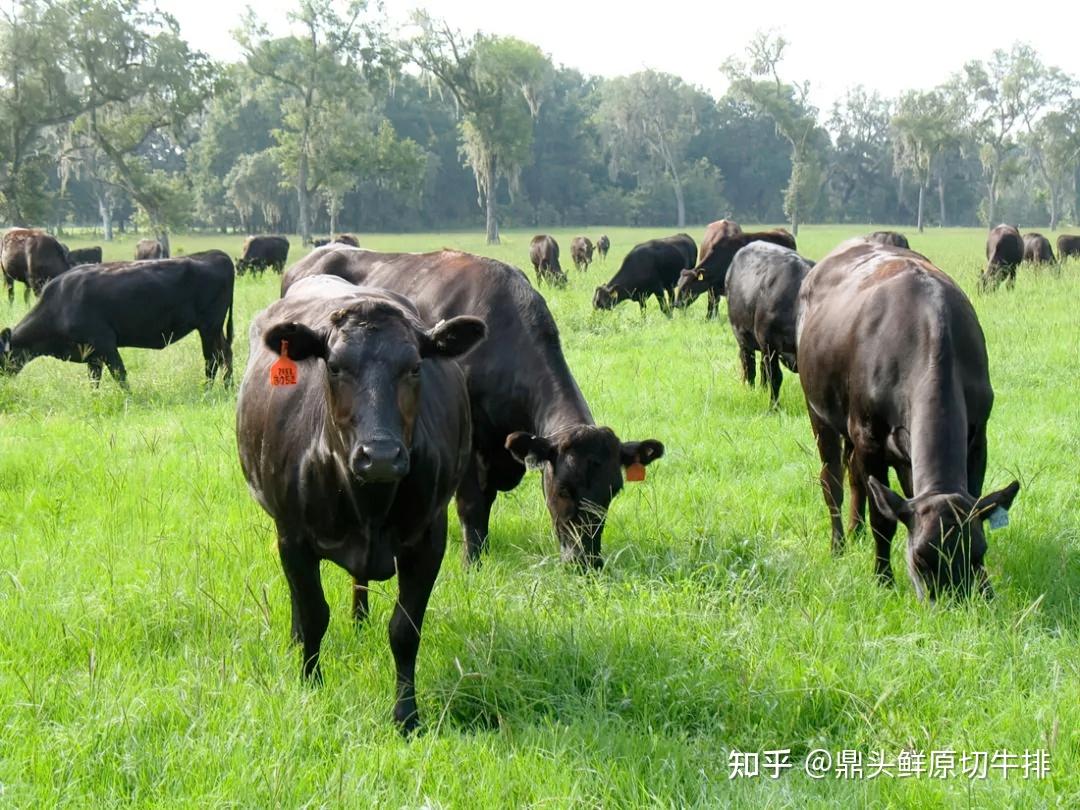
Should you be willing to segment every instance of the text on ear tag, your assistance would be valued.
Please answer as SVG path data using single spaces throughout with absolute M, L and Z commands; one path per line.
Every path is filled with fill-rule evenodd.
M 1009 520 L 1007 511 L 1002 506 L 997 506 L 990 514 L 988 519 L 991 530 L 996 530 L 1009 526 Z
M 296 364 L 288 357 L 288 341 L 282 340 L 280 358 L 274 362 L 270 369 L 270 386 L 292 386 L 298 383 L 298 373 Z
M 629 482 L 640 482 L 645 480 L 646 476 L 646 469 L 643 464 L 635 462 L 627 466 L 625 473 L 626 480 Z

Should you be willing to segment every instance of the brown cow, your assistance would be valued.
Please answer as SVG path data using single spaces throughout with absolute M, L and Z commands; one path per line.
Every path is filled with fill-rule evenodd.
M 1017 228 L 1006 224 L 1001 224 L 990 231 L 987 239 L 986 252 L 988 262 L 986 270 L 980 279 L 979 286 L 980 290 L 995 290 L 1001 282 L 1005 281 L 1007 289 L 1011 289 L 1015 282 L 1017 266 L 1024 260 L 1024 242 Z
M 764 241 L 794 250 L 798 248 L 794 237 L 782 228 L 761 232 L 745 233 L 738 224 L 730 220 L 719 220 L 707 226 L 705 236 L 699 251 L 697 264 L 691 269 L 684 270 L 679 279 L 675 291 L 676 306 L 687 307 L 702 293 L 708 293 L 707 319 L 715 317 L 719 298 L 725 294 L 725 278 L 732 259 L 741 248 L 754 241 Z
M 1061 261 L 1072 256 L 1080 256 L 1080 235 L 1076 235 L 1062 234 L 1057 241 L 1058 256 Z
M 38 297 L 47 282 L 70 269 L 67 253 L 58 241 L 42 231 L 36 229 L 14 228 L 5 233 L 0 244 L 0 262 L 10 305 L 14 302 L 14 283 L 19 280 L 26 285 L 24 300 L 28 300 L 31 291 Z
M 586 271 L 592 260 L 594 247 L 590 239 L 583 236 L 578 236 L 573 238 L 571 245 L 571 255 L 575 268 L 579 271 Z
M 843 243 L 818 264 L 803 280 L 797 329 L 797 365 L 822 463 L 821 483 L 832 526 L 833 551 L 843 550 L 844 532 L 840 515 L 845 460 L 851 489 L 850 531 L 862 531 L 868 494 L 869 518 L 876 544 L 876 573 L 883 583 L 893 583 L 889 548 L 899 520 L 906 525 L 909 537 L 906 556 L 909 574 L 920 597 L 927 590 L 932 599 L 943 588 L 990 590 L 983 562 L 987 546 L 981 521 L 1003 518 L 1020 488 L 1018 483 L 982 496 L 987 458 L 987 425 L 993 402 L 985 342 L 974 308 L 957 284 L 920 254 L 859 239 Z M 905 498 L 887 488 L 889 467 L 895 470 Z
M 892 231 L 876 231 L 867 235 L 867 239 L 872 242 L 899 247 L 906 249 L 911 249 L 907 237 L 898 232 Z
M 605 234 L 600 236 L 595 244 L 597 254 L 602 262 L 606 262 L 606 258 L 610 248 L 610 238 Z
M 137 243 L 135 251 L 135 260 L 145 260 L 169 258 L 168 254 L 161 242 L 156 239 L 143 239 Z
M 1042 234 L 1034 232 L 1023 235 L 1024 254 L 1023 258 L 1025 262 L 1030 262 L 1035 264 L 1046 263 L 1053 263 L 1055 259 L 1049 240 Z
M 530 244 L 530 259 L 536 273 L 538 287 L 545 282 L 557 287 L 565 286 L 567 277 L 559 262 L 559 245 L 551 235 L 541 234 L 533 237 Z

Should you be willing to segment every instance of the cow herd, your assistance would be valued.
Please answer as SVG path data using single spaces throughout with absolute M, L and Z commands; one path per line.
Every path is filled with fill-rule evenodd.
M 136 262 L 73 264 L 75 255 L 43 232 L 17 229 L 5 234 L 0 252 L 10 300 L 14 280 L 21 280 L 41 299 L 14 328 L 0 331 L 0 364 L 11 374 L 40 354 L 87 364 L 96 381 L 105 367 L 124 386 L 123 345 L 158 349 L 196 330 L 202 341 L 207 380 L 231 380 L 234 276 L 272 269 L 282 274 L 281 296 L 253 318 L 249 332 L 249 356 L 237 402 L 236 430 L 240 464 L 254 498 L 273 520 L 292 607 L 291 637 L 302 646 L 302 675 L 320 679 L 319 653 L 330 615 L 320 579 L 320 561 L 329 559 L 353 576 L 353 620 L 367 618 L 369 583 L 397 576 L 399 594 L 388 628 L 398 683 L 393 717 L 406 732 L 416 727 L 415 667 L 424 613 L 445 552 L 449 501 L 454 497 L 468 563 L 476 563 L 490 540 L 493 501 L 520 483 L 527 469 L 540 469 L 547 510 L 564 559 L 588 570 L 603 567 L 601 540 L 609 507 L 626 482 L 641 481 L 666 449 L 656 438 L 627 439 L 596 420 L 564 357 L 558 328 L 538 287 L 567 283 L 555 238 L 539 234 L 529 245 L 537 286 L 515 267 L 464 252 L 383 253 L 357 248 L 347 234 L 316 248 L 285 271 L 289 241 L 279 236 L 249 237 L 237 262 L 218 250 L 168 259 L 160 243 L 139 244 Z M 798 373 L 822 465 L 820 479 L 836 553 L 844 547 L 844 470 L 850 495 L 848 533 L 873 532 L 877 578 L 891 584 L 890 544 L 899 522 L 908 528 L 906 570 L 919 596 L 992 592 L 985 568 L 984 519 L 1000 525 L 1018 492 L 1018 482 L 984 495 L 988 422 L 993 402 L 984 337 L 973 307 L 959 286 L 893 231 L 844 242 L 816 264 L 798 254 L 794 236 L 782 229 L 748 233 L 728 219 L 707 227 L 700 248 L 687 233 L 647 241 L 629 250 L 611 280 L 595 289 L 593 307 L 601 310 L 654 297 L 666 315 L 706 294 L 710 319 L 725 296 L 745 381 L 754 384 L 757 366 L 776 406 L 784 367 Z M 989 234 L 983 287 L 1012 281 L 1017 263 L 1053 256 L 1045 238 L 1000 225 Z M 581 237 L 571 241 L 571 259 L 580 273 L 607 256 L 611 240 Z M 1061 237 L 1058 256 L 1080 252 L 1080 237 Z M 888 488 L 892 468 L 903 495 Z

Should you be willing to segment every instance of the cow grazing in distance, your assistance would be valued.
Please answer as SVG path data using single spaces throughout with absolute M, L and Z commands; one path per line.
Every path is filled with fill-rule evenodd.
M 526 474 L 526 463 L 543 469 L 543 488 L 550 516 L 565 560 L 593 568 L 602 566 L 601 541 L 608 508 L 623 486 L 623 471 L 636 478 L 644 474 L 642 467 L 663 456 L 664 446 L 655 440 L 622 441 L 611 428 L 598 426 L 563 356 L 557 327 L 544 299 L 521 271 L 492 259 L 447 250 L 424 254 L 379 253 L 341 247 L 310 253 L 286 271 L 281 288 L 286 291 L 301 278 L 319 274 L 335 275 L 358 284 L 390 289 L 411 299 L 428 323 L 463 315 L 477 316 L 488 324 L 489 338 L 459 361 L 466 373 L 473 416 L 473 449 L 471 462 L 457 493 L 457 511 L 464 532 L 466 560 L 476 561 L 487 544 L 491 508 L 499 492 L 513 490 Z
M 253 496 L 276 523 L 279 556 L 290 589 L 293 640 L 301 644 L 303 677 L 321 679 L 320 648 L 330 617 L 321 582 L 320 561 L 328 559 L 346 570 L 354 579 L 352 616 L 358 623 L 368 616 L 368 583 L 398 577 L 398 595 L 388 628 L 396 672 L 396 698 L 392 716 L 406 734 L 419 725 L 415 695 L 415 665 L 426 607 L 445 552 L 448 503 L 462 478 L 470 457 L 470 408 L 464 373 L 454 360 L 484 338 L 485 324 L 477 318 L 455 317 L 429 328 L 408 299 L 384 290 L 356 286 L 339 278 L 319 277 L 302 280 L 255 318 L 249 333 L 250 354 L 237 404 L 237 440 L 241 464 Z M 293 385 L 271 385 L 271 368 L 286 356 L 296 365 Z
M 1058 256 L 1059 260 L 1064 260 L 1069 257 L 1076 256 L 1080 256 L 1080 235 L 1075 235 L 1063 234 L 1058 237 L 1057 242 Z
M 601 262 L 606 262 L 607 255 L 610 249 L 610 239 L 606 234 L 602 234 L 597 240 L 595 244 L 596 253 L 597 253 Z
M 762 384 L 770 387 L 770 400 L 773 407 L 777 405 L 782 378 L 781 363 L 797 373 L 795 329 L 798 300 L 802 280 L 814 265 L 791 249 L 765 242 L 752 242 L 736 254 L 727 272 L 728 318 L 739 348 L 744 380 L 751 386 L 755 380 L 755 353 L 760 352 Z
M 676 286 L 675 300 L 679 307 L 688 306 L 703 293 L 708 294 L 707 320 L 716 316 L 720 296 L 725 295 L 725 278 L 732 260 L 737 252 L 752 242 L 762 241 L 797 250 L 795 238 L 783 228 L 759 232 L 746 232 L 735 222 L 728 220 L 719 220 L 708 225 L 695 265 L 681 273 Z
M 918 594 L 934 597 L 944 589 L 990 591 L 983 560 L 987 546 L 981 522 L 999 509 L 1008 510 L 1019 489 L 1018 482 L 982 496 L 987 457 L 987 426 L 993 402 L 984 337 L 973 306 L 956 283 L 920 254 L 859 239 L 843 243 L 813 268 L 802 284 L 797 330 L 797 365 L 822 463 L 821 484 L 831 520 L 833 551 L 842 551 L 845 537 L 840 515 L 845 461 L 851 490 L 850 531 L 861 531 L 869 495 L 869 519 L 876 545 L 876 573 L 883 583 L 893 583 L 889 546 L 899 520 L 908 529 L 907 568 Z M 905 497 L 888 488 L 889 467 L 895 470 Z
M 587 270 L 592 260 L 594 247 L 592 242 L 587 237 L 581 236 L 573 237 L 571 244 L 571 255 L 575 268 L 579 271 L 583 271 Z
M 92 381 L 98 382 L 105 366 L 122 387 L 126 387 L 126 371 L 118 350 L 122 347 L 161 349 L 197 330 L 201 339 L 207 383 L 212 382 L 219 368 L 223 369 L 223 382 L 230 383 L 232 370 L 233 302 L 234 269 L 231 259 L 221 251 L 214 250 L 175 259 L 86 265 L 70 270 L 45 287 L 39 302 L 14 328 L 0 331 L 0 364 L 6 374 L 16 374 L 32 359 L 43 355 L 88 365 Z
M 560 264 L 559 257 L 559 246 L 555 239 L 549 235 L 542 234 L 533 237 L 530 243 L 530 260 L 535 270 L 538 286 L 545 283 L 558 287 L 564 286 L 567 281 L 567 277 Z
M 1010 290 L 1015 282 L 1017 266 L 1024 260 L 1024 242 L 1017 228 L 1003 223 L 991 230 L 987 239 L 986 252 L 988 261 L 986 269 L 979 282 L 980 290 L 995 290 L 1003 280 Z
M 360 246 L 358 238 L 351 234 L 337 234 L 332 241 L 334 243 L 347 245 L 353 247 L 358 247 Z
M 269 268 L 278 273 L 283 273 L 287 259 L 290 245 L 287 238 L 280 236 L 249 236 L 243 244 L 241 257 L 236 261 L 236 271 L 239 276 L 249 271 L 260 274 Z
M 168 254 L 161 242 L 156 239 L 142 239 L 136 244 L 135 255 L 135 260 L 140 260 L 161 259 L 168 258 Z
M 0 242 L 0 261 L 10 306 L 14 300 L 14 285 L 17 280 L 25 283 L 24 300 L 29 300 L 30 291 L 39 297 L 45 285 L 52 279 L 70 270 L 67 253 L 62 245 L 50 235 L 35 229 L 15 228 L 6 232 Z
M 100 246 L 91 247 L 71 250 L 68 251 L 68 256 L 69 264 L 73 267 L 85 264 L 100 264 L 103 260 L 103 252 Z
M 1053 263 L 1055 259 L 1050 241 L 1041 233 L 1031 232 L 1023 235 L 1024 252 L 1023 257 L 1024 261 L 1036 264 L 1047 263 Z
M 879 244 L 890 245 L 906 249 L 910 249 L 909 243 L 905 235 L 894 231 L 876 231 L 867 235 L 866 239 Z
M 654 296 L 663 312 L 670 317 L 675 288 L 682 271 L 693 264 L 697 246 L 689 235 L 681 233 L 673 236 L 650 240 L 637 245 L 627 254 L 615 276 L 606 284 L 596 288 L 593 301 L 594 309 L 609 310 L 625 300 L 636 300 L 644 313 L 648 297 Z
M 328 238 L 321 238 L 313 240 L 312 245 L 315 249 L 330 244 L 331 240 Z

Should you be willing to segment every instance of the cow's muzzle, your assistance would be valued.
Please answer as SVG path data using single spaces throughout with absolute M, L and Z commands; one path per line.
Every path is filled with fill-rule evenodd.
M 378 440 L 360 444 L 353 452 L 350 466 L 353 473 L 357 478 L 366 483 L 389 482 L 401 480 L 409 471 L 410 465 L 408 451 L 400 441 L 392 440 Z

